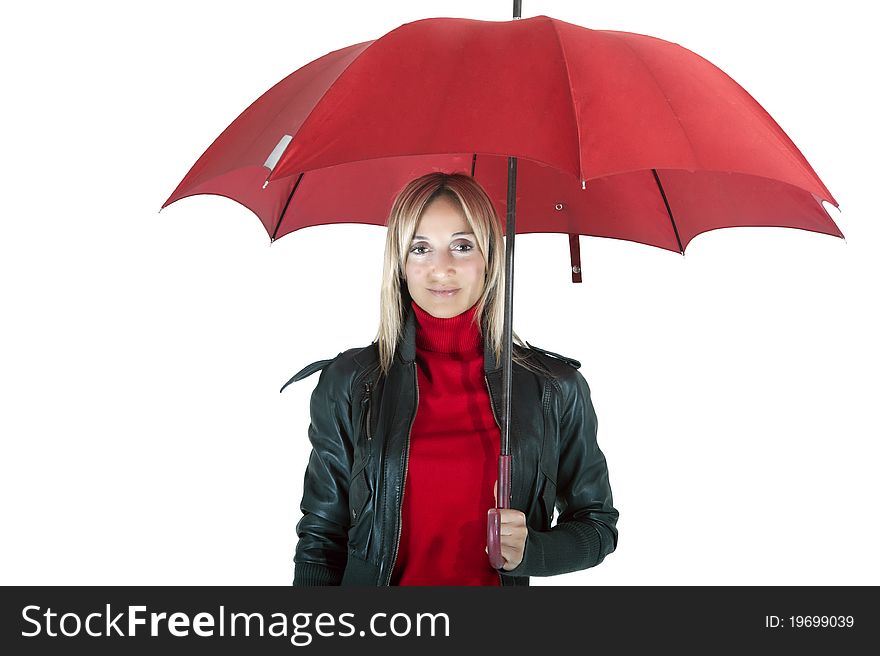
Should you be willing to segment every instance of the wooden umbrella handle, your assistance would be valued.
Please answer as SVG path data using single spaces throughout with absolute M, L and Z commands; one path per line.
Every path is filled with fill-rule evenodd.
M 499 467 L 497 501 L 497 507 L 489 510 L 487 528 L 487 547 L 490 564 L 494 569 L 501 569 L 504 563 L 504 559 L 501 553 L 501 537 L 500 533 L 501 523 L 501 516 L 500 509 L 510 508 L 510 464 L 511 456 L 502 454 L 499 458 L 498 469 Z

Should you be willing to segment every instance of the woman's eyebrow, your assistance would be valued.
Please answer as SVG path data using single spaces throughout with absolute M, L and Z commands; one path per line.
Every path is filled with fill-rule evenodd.
M 450 235 L 453 237 L 464 235 L 475 235 L 471 230 L 467 232 L 457 232 Z M 429 238 L 425 236 L 419 235 L 414 235 L 413 240 L 421 239 L 424 240 L 429 240 Z

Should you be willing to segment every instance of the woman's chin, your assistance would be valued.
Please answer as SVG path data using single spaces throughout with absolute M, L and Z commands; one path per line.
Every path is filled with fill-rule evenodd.
M 459 315 L 467 309 L 463 307 L 459 299 L 438 299 L 430 298 L 428 299 L 423 299 L 424 303 L 419 302 L 419 306 L 429 314 L 436 318 L 450 318 Z
M 427 312 L 436 318 L 450 318 L 461 314 L 461 309 L 446 307 L 436 307 L 426 308 Z

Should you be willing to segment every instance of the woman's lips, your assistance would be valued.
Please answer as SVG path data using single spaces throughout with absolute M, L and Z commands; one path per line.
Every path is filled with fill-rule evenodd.
M 454 295 L 460 291 L 460 289 L 441 290 L 437 290 L 429 289 L 432 294 L 438 297 L 450 297 Z

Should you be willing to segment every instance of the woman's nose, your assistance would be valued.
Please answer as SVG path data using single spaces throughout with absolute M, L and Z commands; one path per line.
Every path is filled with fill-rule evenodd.
M 453 274 L 454 272 L 454 260 L 451 253 L 445 250 L 441 250 L 436 255 L 433 261 L 432 274 L 440 277 Z

